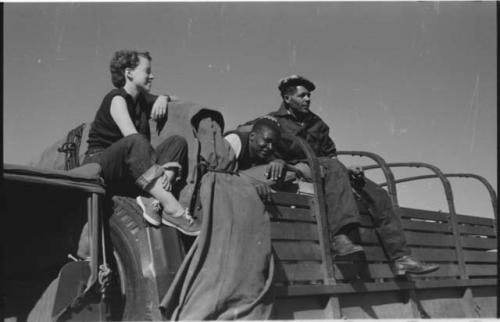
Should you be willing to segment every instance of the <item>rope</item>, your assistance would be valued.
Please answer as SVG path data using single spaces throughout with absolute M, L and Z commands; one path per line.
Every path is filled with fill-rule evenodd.
M 106 292 L 109 285 L 110 279 L 109 281 L 109 276 L 112 272 L 108 265 L 107 260 L 106 248 L 105 241 L 105 233 L 103 225 L 103 218 L 98 213 L 100 220 L 101 240 L 103 263 L 99 266 L 98 281 L 101 286 L 101 296 L 103 300 L 106 298 Z

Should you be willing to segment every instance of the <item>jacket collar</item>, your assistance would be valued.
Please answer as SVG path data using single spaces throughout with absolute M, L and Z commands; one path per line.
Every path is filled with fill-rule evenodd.
M 280 116 L 289 116 L 293 117 L 292 115 L 286 107 L 284 103 L 285 102 L 282 102 L 279 108 L 276 112 L 275 115 Z
M 282 102 L 279 108 L 275 113 L 274 115 L 281 117 L 287 117 L 297 122 L 299 122 L 289 110 L 286 106 L 284 102 Z M 302 121 L 302 123 L 310 123 L 320 118 L 312 112 L 310 112 Z

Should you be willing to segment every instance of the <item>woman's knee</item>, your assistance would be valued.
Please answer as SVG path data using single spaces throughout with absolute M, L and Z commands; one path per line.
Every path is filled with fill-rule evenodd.
M 179 135 L 172 135 L 163 142 L 165 142 L 179 150 L 185 150 L 187 151 L 188 146 L 187 141 L 185 138 Z
M 128 145 L 134 146 L 139 145 L 150 145 L 150 143 L 148 139 L 142 134 L 138 133 L 133 133 L 135 134 L 131 134 L 121 139 L 121 141 L 127 144 Z
M 182 163 L 187 163 L 188 145 L 186 140 L 184 137 L 177 135 L 173 135 L 164 140 L 162 143 L 155 148 L 158 156 L 158 161 L 160 164 L 165 162 L 176 161 Z M 184 168 L 185 164 L 181 164 Z

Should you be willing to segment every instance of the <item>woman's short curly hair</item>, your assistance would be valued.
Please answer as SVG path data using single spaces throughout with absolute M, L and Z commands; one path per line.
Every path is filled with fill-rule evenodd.
M 141 52 L 133 50 L 121 50 L 115 52 L 111 60 L 110 64 L 111 80 L 113 84 L 116 88 L 122 88 L 125 84 L 125 68 L 134 68 L 138 66 L 139 62 L 139 57 L 141 56 L 151 61 L 151 57 L 149 52 Z

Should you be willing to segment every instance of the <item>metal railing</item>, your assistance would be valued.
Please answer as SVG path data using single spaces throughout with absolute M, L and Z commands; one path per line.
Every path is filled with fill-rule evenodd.
M 371 152 L 361 151 L 337 151 L 337 155 L 347 155 L 356 156 L 367 157 L 375 161 L 377 165 L 373 167 L 380 168 L 385 176 L 388 188 L 388 192 L 392 202 L 393 202 L 393 205 L 398 206 L 397 191 L 393 172 L 392 171 L 385 160 L 379 155 Z M 363 166 L 363 169 L 368 169 L 367 167 Z
M 444 176 L 448 178 L 470 178 L 475 179 L 482 183 L 488 191 L 491 201 L 494 218 L 494 228 L 496 232 L 496 228 L 498 217 L 498 203 L 497 196 L 495 191 L 489 182 L 485 178 L 481 176 L 476 174 L 466 173 L 445 173 Z M 425 175 L 415 176 L 398 179 L 393 182 L 396 184 L 406 182 L 421 180 L 426 179 L 430 179 L 437 178 L 437 175 L 433 174 L 434 175 Z M 386 182 L 378 185 L 385 186 L 389 184 Z

